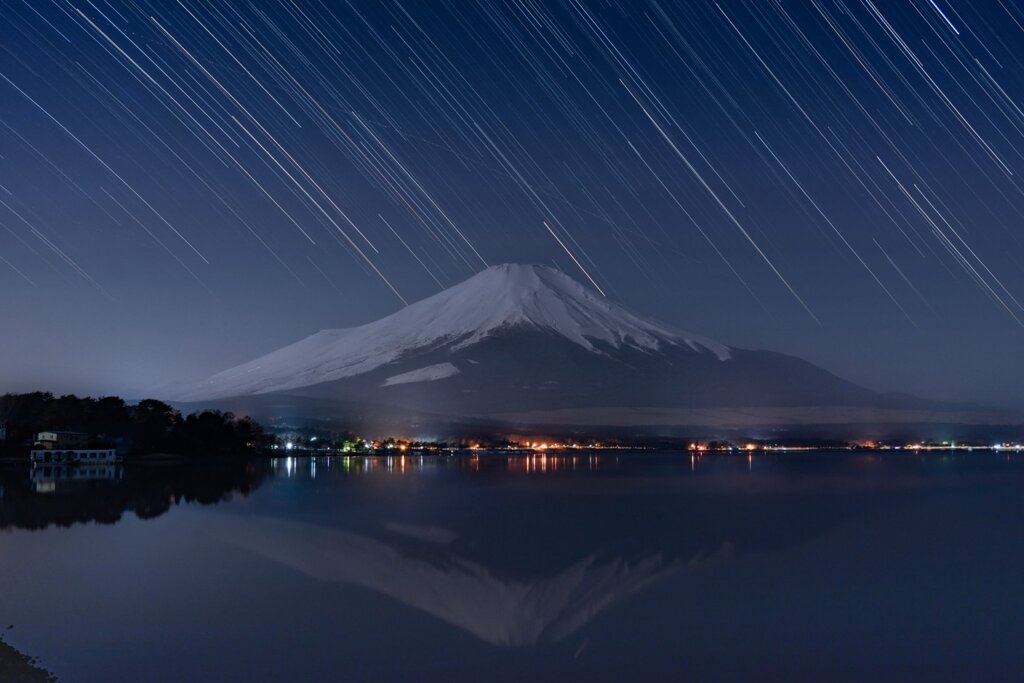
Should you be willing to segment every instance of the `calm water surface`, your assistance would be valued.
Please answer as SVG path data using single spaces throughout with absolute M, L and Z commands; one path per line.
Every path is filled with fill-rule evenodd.
M 0 473 L 0 625 L 6 641 L 67 682 L 257 681 L 732 680 L 1022 680 L 1024 670 L 1024 456 L 975 452 L 932 454 L 813 453 L 692 458 L 687 454 L 541 457 L 288 459 L 202 466 L 129 466 L 76 480 L 9 469 Z

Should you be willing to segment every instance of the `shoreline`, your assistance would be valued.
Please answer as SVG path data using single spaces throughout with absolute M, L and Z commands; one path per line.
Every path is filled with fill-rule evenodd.
M 58 681 L 56 675 L 40 666 L 38 658 L 27 655 L 5 641 L 4 636 L 0 633 L 0 679 L 6 683 L 54 683 Z

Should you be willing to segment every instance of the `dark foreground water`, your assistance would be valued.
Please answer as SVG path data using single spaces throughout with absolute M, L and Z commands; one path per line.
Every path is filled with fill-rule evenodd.
M 1024 676 L 1024 456 L 973 452 L 923 455 L 827 453 L 703 457 L 635 454 L 553 457 L 287 459 L 202 466 L 128 466 L 70 480 L 67 472 L 31 478 L 26 470 L 0 471 L 0 629 L 6 642 L 67 682 L 255 681 L 796 680 L 820 681 L 1021 680 Z

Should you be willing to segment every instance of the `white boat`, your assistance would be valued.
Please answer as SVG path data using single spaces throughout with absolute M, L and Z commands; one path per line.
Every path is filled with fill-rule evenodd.
M 110 448 L 108 449 L 36 449 L 29 452 L 32 464 L 85 464 L 114 463 L 122 460 L 116 449 Z

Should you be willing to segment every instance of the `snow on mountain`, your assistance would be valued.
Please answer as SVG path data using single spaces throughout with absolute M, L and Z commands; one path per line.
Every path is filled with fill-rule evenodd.
M 465 349 L 504 330 L 524 328 L 558 335 L 592 353 L 601 354 L 604 348 L 629 348 L 653 354 L 667 346 L 686 347 L 695 352 L 709 352 L 722 361 L 730 359 L 730 349 L 724 345 L 644 318 L 604 298 L 567 275 L 545 266 L 507 264 L 490 267 L 461 283 L 374 322 L 352 328 L 325 330 L 250 362 L 225 371 L 180 393 L 178 400 L 202 400 L 282 391 L 325 383 L 365 373 L 412 354 L 447 347 L 453 350 Z M 388 384 L 439 379 L 459 373 L 455 366 L 439 369 L 435 366 L 391 377 Z M 427 374 L 413 377 L 419 371 Z
M 382 386 L 390 386 L 401 384 L 439 380 L 459 374 L 458 368 L 448 361 L 407 372 L 387 378 L 384 382 Z

